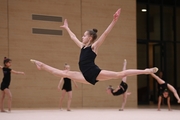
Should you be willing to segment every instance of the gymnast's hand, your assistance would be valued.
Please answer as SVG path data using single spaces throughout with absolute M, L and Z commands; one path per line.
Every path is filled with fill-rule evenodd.
M 120 15 L 121 9 L 121 8 L 117 10 L 113 16 L 113 20 L 116 21 L 117 21 Z
M 60 90 L 61 90 L 60 86 L 58 86 L 57 89 Z
M 64 21 L 64 25 L 60 26 L 61 27 L 67 29 L 68 27 L 68 23 L 66 18 Z

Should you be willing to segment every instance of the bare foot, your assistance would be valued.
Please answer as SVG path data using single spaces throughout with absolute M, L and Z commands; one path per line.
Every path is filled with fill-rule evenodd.
M 31 62 L 35 64 L 38 70 L 41 70 L 42 64 L 43 66 L 42 62 L 32 59 L 30 59 Z
M 159 70 L 158 69 L 157 67 L 153 67 L 153 68 L 144 69 L 147 71 L 147 74 L 155 73 Z

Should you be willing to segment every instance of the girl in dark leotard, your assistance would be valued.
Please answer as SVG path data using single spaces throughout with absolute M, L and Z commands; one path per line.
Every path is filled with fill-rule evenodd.
M 74 71 L 70 71 L 66 72 L 65 71 L 54 68 L 39 61 L 31 59 L 30 61 L 36 64 L 37 68 L 40 70 L 44 70 L 53 74 L 60 77 L 66 77 L 82 83 L 91 84 L 96 85 L 94 84 L 98 81 L 102 81 L 116 79 L 122 78 L 126 76 L 129 76 L 143 74 L 148 74 L 157 72 L 158 69 L 156 68 L 152 68 L 143 70 L 131 69 L 118 72 L 111 71 L 105 70 L 101 70 L 94 62 L 98 52 L 98 48 L 101 46 L 105 39 L 112 29 L 116 23 L 119 17 L 121 9 L 118 9 L 114 15 L 113 14 L 113 19 L 109 26 L 107 28 L 103 33 L 98 39 L 99 40 L 95 41 L 97 37 L 97 31 L 96 29 L 90 30 L 85 31 L 85 32 L 82 38 L 82 42 L 78 40 L 74 33 L 72 32 L 68 26 L 68 23 L 66 19 L 65 18 L 64 25 L 60 27 L 64 28 L 68 32 L 71 38 L 77 45 L 81 50 L 79 61 L 79 67 L 81 71 L 81 72 Z
M 160 85 L 160 89 L 159 93 L 160 93 L 158 100 L 158 109 L 160 112 L 160 109 L 162 98 L 167 98 L 168 109 L 171 110 L 170 102 L 170 98 L 168 90 L 169 91 L 171 91 L 174 95 L 177 100 L 178 103 L 180 103 L 180 99 L 178 94 L 174 87 L 171 85 L 167 83 L 159 77 L 156 75 L 152 73 L 151 76 L 156 79 L 159 85 Z
M 11 111 L 12 95 L 10 90 L 9 87 L 11 80 L 11 73 L 20 74 L 24 74 L 24 72 L 21 72 L 15 71 L 10 68 L 11 64 L 11 59 L 5 57 L 3 63 L 4 63 L 4 67 L 2 66 L 0 66 L 0 67 L 3 71 L 4 76 L 2 80 L 1 84 L 0 88 L 1 86 L 2 95 L 0 100 L 0 104 L 1 112 L 6 112 L 4 109 L 3 105 L 5 96 L 6 94 L 8 97 L 8 108 L 9 112 Z
M 106 92 L 109 94 L 113 94 L 111 95 L 116 96 L 123 95 L 123 102 L 121 108 L 120 107 L 119 111 L 123 111 L 126 103 L 127 97 L 127 96 L 131 94 L 130 92 L 127 92 L 128 86 L 126 82 L 126 78 L 128 77 L 123 77 L 121 82 L 119 86 L 118 84 L 118 87 L 115 89 L 113 89 L 113 87 L 111 85 L 107 87 Z M 123 70 L 126 70 L 127 61 L 125 59 L 124 61 Z
M 60 106 L 61 111 L 62 109 L 62 103 L 64 98 L 67 92 L 68 94 L 68 98 L 67 111 L 71 111 L 70 107 L 72 98 L 72 92 L 71 79 L 67 78 L 61 78 L 60 82 L 59 80 L 58 89 L 60 90 L 61 89 L 60 86 L 63 80 L 64 82 L 62 89 L 62 92 L 60 100 L 60 105 L 59 103 Z M 65 63 L 64 69 L 66 70 L 70 70 L 70 65 L 66 64 Z M 77 88 L 77 86 L 76 82 L 72 80 L 73 81 L 76 88 Z

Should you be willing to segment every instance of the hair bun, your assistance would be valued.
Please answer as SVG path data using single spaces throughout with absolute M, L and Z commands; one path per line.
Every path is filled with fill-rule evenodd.
M 97 29 L 93 29 L 93 30 L 96 34 L 98 31 Z
M 4 57 L 4 60 L 8 59 L 6 58 L 8 57 Z

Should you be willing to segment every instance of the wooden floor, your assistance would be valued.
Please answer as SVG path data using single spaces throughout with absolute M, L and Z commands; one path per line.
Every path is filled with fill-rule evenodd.
M 180 107 L 176 107 L 178 108 L 171 110 L 173 111 L 169 111 L 165 108 L 158 112 L 156 108 L 142 108 L 132 109 L 128 108 L 123 111 L 118 111 L 118 109 L 112 108 L 89 108 L 87 109 L 83 108 L 79 109 L 76 108 L 71 111 L 52 109 L 28 109 L 30 110 L 24 109 L 16 109 L 11 111 L 13 112 L 9 113 L 0 113 L 0 120 L 179 120 L 180 118 Z

